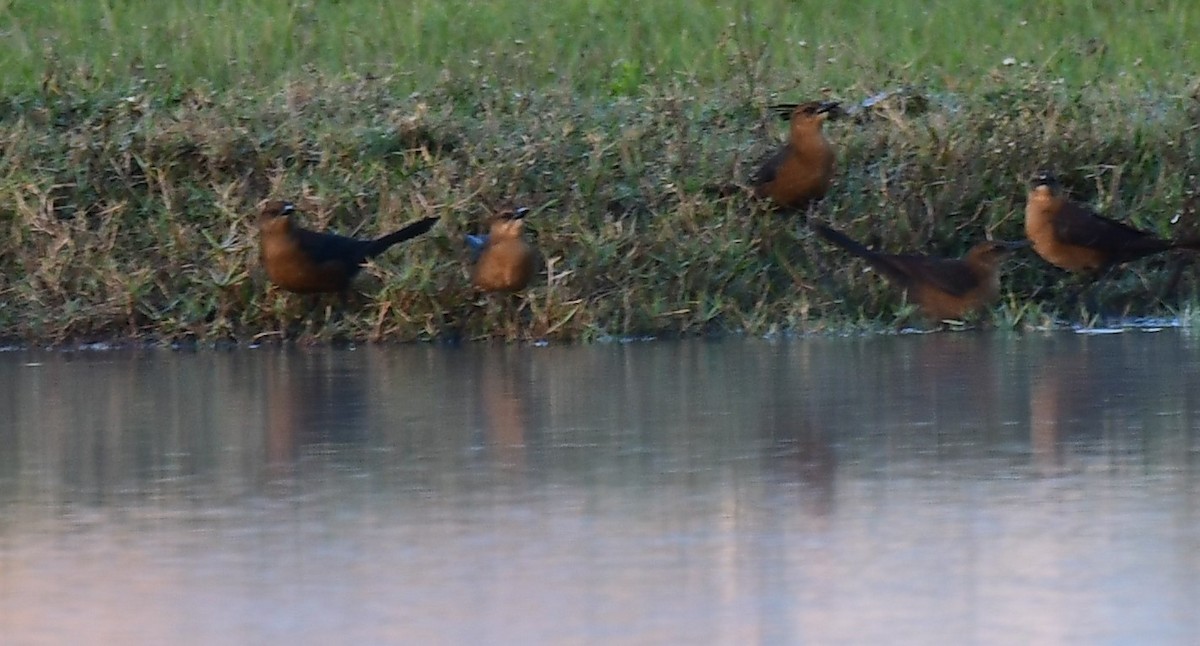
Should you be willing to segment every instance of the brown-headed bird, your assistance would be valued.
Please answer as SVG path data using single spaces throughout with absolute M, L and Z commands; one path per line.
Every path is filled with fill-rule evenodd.
M 782 118 L 790 119 L 789 141 L 765 162 L 752 179 L 755 195 L 761 198 L 769 198 L 781 207 L 792 209 L 806 209 L 809 205 L 825 196 L 831 185 L 835 168 L 835 154 L 822 129 L 823 123 L 839 111 L 839 103 L 811 101 L 798 104 L 779 104 L 770 107 Z
M 1102 216 L 1085 206 L 1067 199 L 1055 178 L 1049 172 L 1041 171 L 1032 179 L 1025 210 L 1025 232 L 1036 253 L 1048 262 L 1065 270 L 1087 274 L 1094 278 L 1102 275 L 1115 266 L 1147 256 L 1179 248 L 1200 251 L 1200 238 L 1167 240 L 1112 219 Z
M 489 233 L 484 236 L 467 235 L 466 240 L 475 257 L 471 272 L 472 285 L 481 292 L 495 292 L 510 293 L 517 292 L 525 288 L 538 270 L 539 262 L 538 251 L 523 237 L 524 219 L 531 210 L 525 207 L 501 211 L 489 217 Z
M 375 239 L 362 240 L 303 228 L 294 222 L 295 205 L 287 201 L 275 200 L 264 204 L 260 213 L 260 259 L 271 282 L 284 290 L 302 294 L 339 293 L 344 298 L 351 282 L 367 260 L 383 252 L 394 245 L 425 233 L 438 221 L 437 217 L 425 218 L 409 224 L 394 232 Z
M 813 223 L 812 227 L 821 237 L 863 259 L 892 282 L 906 291 L 910 300 L 915 303 L 926 316 L 933 320 L 962 319 L 968 314 L 987 307 L 999 298 L 999 271 L 1001 263 L 1016 249 L 1027 246 L 1028 242 L 987 241 L 976 244 L 960 259 L 911 254 L 890 254 L 874 251 L 840 232 L 820 223 Z

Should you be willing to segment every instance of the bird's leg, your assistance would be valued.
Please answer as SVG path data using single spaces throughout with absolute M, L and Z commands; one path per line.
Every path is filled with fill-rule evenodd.
M 1105 317 L 1100 297 L 1100 290 L 1104 282 L 1110 277 L 1114 270 L 1114 266 L 1110 266 L 1089 274 L 1081 287 L 1077 300 L 1086 294 L 1087 298 L 1083 299 L 1084 314 Z
M 468 335 L 472 335 L 472 320 L 480 320 L 483 324 L 481 328 L 486 329 L 488 306 L 489 301 L 486 294 L 472 289 L 471 297 L 460 309 L 458 315 L 462 327 Z M 485 338 L 481 332 L 480 336 L 471 337 L 475 340 L 479 340 Z
M 448 345 L 455 346 L 460 345 L 465 335 L 469 333 L 469 321 L 473 312 L 479 308 L 476 302 L 477 295 L 472 293 L 471 298 L 462 300 L 458 306 L 443 308 L 440 317 L 439 334 Z
M 509 338 L 515 340 L 520 340 L 521 324 L 520 318 L 522 311 L 523 300 L 520 294 L 512 293 L 506 299 L 506 304 L 507 316 L 509 323 Z
M 312 331 L 312 327 L 315 325 L 316 313 L 318 311 L 320 303 L 320 294 L 313 294 L 305 299 L 305 306 L 302 313 L 299 318 L 294 320 L 295 326 L 294 330 L 290 330 L 286 336 L 294 340 Z
M 338 292 L 337 301 L 330 304 L 326 311 L 325 324 L 326 329 L 332 334 L 335 326 L 343 322 L 346 317 L 346 313 L 349 309 L 351 296 L 350 289 L 346 288 Z
M 784 243 L 795 243 L 794 239 L 787 235 L 789 220 L 776 217 L 781 207 L 775 207 L 766 213 L 768 217 L 761 218 L 758 236 L 761 253 L 767 260 L 767 274 L 769 283 L 784 291 L 793 283 L 793 276 L 789 274 L 790 264 L 787 251 Z
M 1174 257 L 1174 266 L 1170 275 L 1159 297 L 1160 302 L 1166 303 L 1168 298 L 1172 296 L 1176 291 L 1183 272 L 1187 265 L 1186 261 L 1180 256 Z

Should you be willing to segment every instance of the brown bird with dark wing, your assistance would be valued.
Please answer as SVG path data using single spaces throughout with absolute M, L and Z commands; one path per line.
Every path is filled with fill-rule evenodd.
M 1016 249 L 1027 246 L 1028 242 L 986 241 L 973 246 L 962 259 L 947 258 L 912 254 L 897 255 L 874 251 L 838 231 L 819 223 L 813 223 L 814 230 L 826 240 L 862 258 L 892 282 L 907 291 L 908 298 L 918 306 L 926 316 L 934 320 L 961 319 L 970 313 L 985 308 L 999 298 L 999 271 L 1001 263 Z
M 779 104 L 770 107 L 782 118 L 790 119 L 789 141 L 764 163 L 752 179 L 755 196 L 769 198 L 782 207 L 802 210 L 825 196 L 831 186 L 835 167 L 835 155 L 831 145 L 824 135 L 822 128 L 824 121 L 838 113 L 839 103 L 810 101 L 798 104 Z
M 531 210 L 524 207 L 495 213 L 489 220 L 489 233 L 484 236 L 467 235 L 466 240 L 473 252 L 475 258 L 471 273 L 472 284 L 478 290 L 484 292 L 516 292 L 525 288 L 538 270 L 539 258 L 537 251 L 523 236 L 524 220 Z
M 372 240 L 362 240 L 329 233 L 308 230 L 296 224 L 292 217 L 296 210 L 291 202 L 277 200 L 268 202 L 262 207 L 259 220 L 260 234 L 260 257 L 270 281 L 282 289 L 299 294 L 340 293 L 344 297 L 352 279 L 358 274 L 366 260 L 378 255 L 394 245 L 425 233 L 437 222 L 438 218 L 430 217 L 409 224 L 394 232 Z
M 1200 250 L 1200 239 L 1167 240 L 1098 214 L 1085 206 L 1066 199 L 1060 186 L 1052 174 L 1042 171 L 1033 177 L 1025 208 L 1025 232 L 1036 253 L 1048 262 L 1067 271 L 1086 273 L 1095 277 L 1120 264 L 1173 249 Z

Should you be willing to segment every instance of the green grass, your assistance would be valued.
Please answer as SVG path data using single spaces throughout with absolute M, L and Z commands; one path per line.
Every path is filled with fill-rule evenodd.
M 645 85 L 664 86 L 680 78 L 708 86 L 742 81 L 750 65 L 782 91 L 827 85 L 840 88 L 894 81 L 969 92 L 991 75 L 1007 76 L 1006 57 L 1077 85 L 1100 82 L 1132 87 L 1184 81 L 1200 58 L 1200 6 L 1184 0 L 1049 3 L 1026 0 L 859 3 L 796 2 L 783 0 L 712 2 L 563 0 L 549 4 L 510 0 L 311 1 L 111 0 L 84 2 L 9 0 L 0 3 L 0 24 L 6 24 L 0 80 L 6 93 L 35 89 L 48 77 L 85 75 L 95 87 L 113 87 L 144 79 L 158 88 L 188 89 L 201 80 L 215 89 L 270 88 L 317 73 L 331 78 L 346 73 L 392 77 L 398 91 L 422 91 L 449 76 L 498 88 L 563 87 L 582 94 L 641 94 Z
M 616 335 L 837 330 L 908 323 L 912 309 L 877 277 L 811 237 L 797 220 L 770 213 L 741 196 L 716 198 L 705 187 L 745 178 L 783 133 L 764 105 L 824 93 L 850 101 L 899 85 L 931 99 L 931 110 L 918 114 L 887 107 L 877 120 L 828 126 L 839 153 L 839 181 L 817 215 L 884 249 L 959 254 L 982 235 L 1020 237 L 1023 179 L 1039 166 L 1057 169 L 1078 198 L 1167 236 L 1195 230 L 1200 152 L 1200 79 L 1194 75 L 1200 7 L 1189 3 L 1042 3 L 900 2 L 868 9 L 851 3 L 471 2 L 464 0 L 396 2 L 0 2 L 0 225 L 10 245 L 0 257 L 0 336 L 38 342 L 86 338 L 253 339 L 296 334 L 307 303 L 267 288 L 256 259 L 255 203 L 268 196 L 297 200 L 309 225 L 369 236 L 431 213 L 444 218 L 434 233 L 381 257 L 356 284 L 364 294 L 345 316 L 310 316 L 302 333 L 319 338 L 411 340 L 456 336 L 585 339 Z M 476 230 L 490 208 L 516 202 L 536 208 L 530 224 L 550 266 L 515 317 L 501 299 L 475 302 L 467 285 L 459 233 Z M 1040 326 L 1057 315 L 1075 317 L 1060 274 L 1028 255 L 1012 264 L 995 323 Z M 1157 301 L 1170 259 L 1137 262 L 1099 290 L 1108 307 L 1132 313 L 1164 313 L 1196 296 L 1196 279 L 1185 272 L 1177 299 Z

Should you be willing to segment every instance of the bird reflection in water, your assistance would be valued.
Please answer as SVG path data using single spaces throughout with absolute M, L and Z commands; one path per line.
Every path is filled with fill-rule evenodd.
M 801 393 L 794 391 L 795 379 L 784 378 L 783 372 L 793 368 L 785 362 L 790 361 L 789 352 L 776 353 L 775 370 L 766 383 L 772 384 L 764 391 L 759 426 L 763 441 L 763 457 L 780 483 L 800 485 L 802 503 L 811 515 L 826 518 L 834 510 L 834 485 L 838 462 L 837 455 L 826 427 L 819 422 L 818 403 Z
M 476 411 L 483 444 L 489 457 L 501 468 L 512 471 L 524 471 L 527 467 L 531 436 L 530 408 L 533 385 L 532 367 L 528 348 L 506 347 L 481 353 L 477 356 L 476 393 Z
M 365 441 L 368 405 L 364 370 L 340 366 L 338 351 L 296 351 L 284 350 L 262 363 L 265 368 L 265 455 L 271 477 L 288 476 L 292 467 L 314 448 L 326 445 L 357 445 Z

